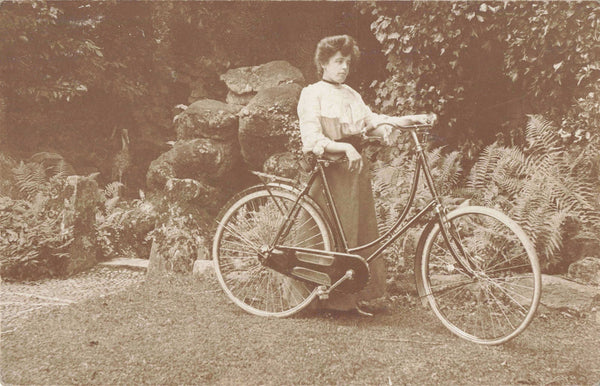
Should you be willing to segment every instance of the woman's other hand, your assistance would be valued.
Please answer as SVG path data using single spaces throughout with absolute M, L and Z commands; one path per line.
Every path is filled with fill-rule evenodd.
M 396 126 L 408 126 L 421 124 L 430 125 L 434 125 L 438 119 L 437 115 L 433 113 L 428 113 L 430 114 L 425 114 L 411 115 L 396 117 L 390 117 L 386 122 L 390 124 Z
M 430 113 L 426 114 L 421 114 L 412 116 L 414 122 L 417 124 L 431 125 L 432 126 L 436 123 L 437 123 L 438 118 L 436 114 L 434 113 Z
M 348 160 L 348 167 L 349 171 L 353 172 L 357 171 L 359 174 L 362 170 L 363 166 L 363 161 L 361 156 L 359 152 L 350 144 L 346 144 L 347 146 L 345 150 L 345 154 Z
M 433 113 L 429 113 L 428 115 L 427 113 L 423 123 L 425 124 L 432 125 L 432 126 L 436 124 L 438 120 L 438 118 L 437 114 Z

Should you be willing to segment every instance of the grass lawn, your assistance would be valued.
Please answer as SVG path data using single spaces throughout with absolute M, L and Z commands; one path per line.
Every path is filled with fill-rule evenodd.
M 214 281 L 200 282 L 190 277 L 172 276 L 131 287 L 120 293 L 34 314 L 13 332 L 2 336 L 1 384 L 277 384 L 574 384 L 597 384 L 600 380 L 600 328 L 590 320 L 575 318 L 559 312 L 542 311 L 527 330 L 513 341 L 498 347 L 482 347 L 452 336 L 430 312 L 407 301 L 396 309 L 370 318 L 351 314 L 318 313 L 285 319 L 267 319 L 246 314 L 227 299 Z

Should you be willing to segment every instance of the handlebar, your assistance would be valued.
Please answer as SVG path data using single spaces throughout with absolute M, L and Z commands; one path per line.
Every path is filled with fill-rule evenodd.
M 387 126 L 392 128 L 392 130 L 397 130 L 405 132 L 413 132 L 413 139 L 417 145 L 418 149 L 420 147 L 419 140 L 417 137 L 417 133 L 433 128 L 434 123 L 422 123 L 409 125 L 405 126 L 397 125 L 390 123 L 385 122 L 379 124 L 375 126 L 375 129 L 383 126 Z M 347 162 L 346 156 L 342 156 L 331 158 L 316 157 L 317 161 L 329 164 L 333 164 Z M 368 136 L 366 131 L 359 135 L 355 136 L 365 141 L 375 141 L 380 142 L 382 137 L 376 136 Z
M 418 130 L 416 131 L 422 130 L 429 129 L 433 127 L 433 124 L 416 124 L 405 126 L 396 125 L 391 123 L 384 122 L 379 124 L 374 127 L 377 128 L 385 126 L 391 126 L 393 130 L 404 130 L 402 131 Z

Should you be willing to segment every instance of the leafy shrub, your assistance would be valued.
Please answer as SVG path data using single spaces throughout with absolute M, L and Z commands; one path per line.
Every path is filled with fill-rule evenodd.
M 538 117 L 531 116 L 526 129 L 527 148 L 505 147 L 495 143 L 485 149 L 472 169 L 468 179 L 468 186 L 473 189 L 475 202 L 497 207 L 507 213 L 521 225 L 534 243 L 542 263 L 549 269 L 558 269 L 569 257 L 564 247 L 565 237 L 569 232 L 574 242 L 585 240 L 598 242 L 600 233 L 600 207 L 597 200 L 598 178 L 589 172 L 593 164 L 598 168 L 597 153 L 584 151 L 576 154 L 568 151 L 557 130 L 549 122 Z
M 73 230 L 75 210 L 74 206 L 73 187 L 67 183 L 65 173 L 60 170 L 49 173 L 42 163 L 30 162 L 22 162 L 17 166 L 13 167 L 5 180 L 14 181 L 16 189 L 9 190 L 13 197 L 3 194 L 0 198 L 0 247 L 1 275 L 6 278 L 23 279 L 35 279 L 40 277 L 62 275 L 68 259 L 67 249 L 73 241 Z

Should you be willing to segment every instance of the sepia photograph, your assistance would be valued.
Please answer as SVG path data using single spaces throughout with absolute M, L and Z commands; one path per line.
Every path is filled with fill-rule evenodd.
M 0 0 L 0 385 L 599 385 L 600 381 L 600 2 L 591 1 L 270 1 Z

